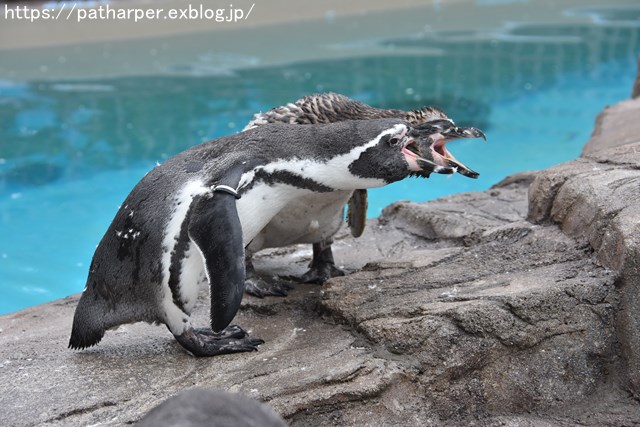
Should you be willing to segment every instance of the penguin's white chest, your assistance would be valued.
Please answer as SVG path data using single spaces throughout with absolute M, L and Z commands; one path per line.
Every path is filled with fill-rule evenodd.
M 324 193 L 314 193 L 308 194 L 291 201 L 273 217 L 271 221 L 265 226 L 253 240 L 247 249 L 251 252 L 256 252 L 262 249 L 272 247 L 279 247 L 301 243 L 316 243 L 327 239 L 334 235 L 343 223 L 343 212 L 344 206 L 353 193 L 349 191 L 336 191 Z
M 236 202 L 237 210 L 242 228 L 244 246 L 247 246 L 273 218 L 281 212 L 288 204 L 297 199 L 313 193 L 309 190 L 303 189 L 291 185 L 279 183 L 274 184 L 260 183 L 254 186 L 243 194 L 241 198 Z

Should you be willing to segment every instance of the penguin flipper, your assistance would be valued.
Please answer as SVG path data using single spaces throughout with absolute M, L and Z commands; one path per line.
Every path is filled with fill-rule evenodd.
M 210 295 L 211 301 L 211 328 L 218 333 L 228 326 L 239 308 L 244 290 L 245 271 L 242 229 L 236 208 L 236 198 L 231 194 L 216 191 L 212 196 L 205 196 L 195 202 L 193 208 L 188 228 L 189 237 L 196 244 L 204 259 L 205 268 L 211 291 Z
M 234 325 L 229 326 L 239 308 L 244 290 L 245 271 L 242 229 L 236 208 L 236 199 L 232 193 L 214 192 L 212 196 L 204 196 L 194 202 L 188 228 L 189 237 L 196 244 L 204 259 L 205 268 L 210 287 L 211 311 L 211 330 L 190 328 L 175 337 L 180 344 L 196 356 L 211 356 L 221 354 L 256 350 L 258 345 L 264 343 L 261 339 L 248 337 L 242 329 Z
M 366 189 L 361 189 L 359 190 L 355 190 L 348 202 L 347 218 L 347 222 L 353 237 L 360 237 L 364 231 L 366 223 L 366 215 L 368 204 L 368 194 Z

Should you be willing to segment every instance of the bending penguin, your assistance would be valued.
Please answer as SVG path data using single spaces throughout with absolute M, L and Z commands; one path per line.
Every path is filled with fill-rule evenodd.
M 267 125 L 204 143 L 186 150 L 153 169 L 136 185 L 121 206 L 94 254 L 85 288 L 75 312 L 69 348 L 80 349 L 95 345 L 103 338 L 105 331 L 121 324 L 142 321 L 165 324 L 180 344 L 197 357 L 255 350 L 264 341 L 248 335 L 242 328 L 231 323 L 240 305 L 245 286 L 245 250 L 265 227 L 293 200 L 313 194 L 324 194 L 383 186 L 411 175 L 427 177 L 431 172 L 450 174 L 456 171 L 440 153 L 447 138 L 485 137 L 477 128 L 457 128 L 448 120 L 438 120 L 417 127 L 397 118 L 312 125 Z M 197 298 L 199 284 L 208 283 L 210 288 L 210 326 L 205 328 L 195 327 L 190 316 Z
M 357 238 L 363 233 L 366 221 L 367 199 L 367 189 L 356 189 L 306 195 L 293 200 L 265 226 L 247 249 L 246 256 L 246 291 L 250 294 L 260 297 L 267 295 L 286 296 L 288 285 L 277 280 L 270 280 L 257 275 L 253 266 L 252 255 L 262 249 L 304 243 L 312 243 L 313 255 L 308 271 L 297 280 L 308 283 L 323 283 L 330 278 L 344 274 L 335 264 L 332 252 L 333 237 L 342 225 L 344 216 L 344 204 L 348 205 L 346 218 L 352 235 Z M 348 120 L 360 120 L 386 118 L 395 118 L 402 119 L 414 126 L 435 121 L 448 121 L 453 124 L 444 112 L 434 107 L 424 107 L 418 110 L 406 111 L 395 109 L 378 109 L 340 94 L 332 93 L 323 93 L 306 96 L 292 103 L 254 115 L 253 120 L 248 123 L 245 130 L 272 123 L 306 124 L 333 123 Z M 434 155 L 442 155 L 441 163 L 455 169 L 458 173 L 471 178 L 477 178 L 479 174 L 470 169 L 453 157 L 443 144 L 452 138 L 443 136 L 443 142 Z

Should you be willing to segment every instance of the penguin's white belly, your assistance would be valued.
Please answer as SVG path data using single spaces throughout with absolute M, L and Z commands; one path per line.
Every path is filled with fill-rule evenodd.
M 291 203 L 295 203 L 299 200 L 303 200 L 306 196 L 316 194 L 308 190 L 285 184 L 277 184 L 269 185 L 261 183 L 246 192 L 242 196 L 237 202 L 237 210 L 242 228 L 243 240 L 245 247 L 250 243 L 257 242 L 262 240 L 262 230 Z
M 293 199 L 282 208 L 264 227 L 254 238 L 248 248 L 252 252 L 271 247 L 279 247 L 301 243 L 317 243 L 334 235 L 338 230 L 343 222 L 343 207 L 352 195 L 352 190 L 321 193 L 312 193 Z

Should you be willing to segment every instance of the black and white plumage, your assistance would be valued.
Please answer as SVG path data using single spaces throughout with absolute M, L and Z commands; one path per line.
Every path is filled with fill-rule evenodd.
M 352 235 L 357 238 L 363 233 L 366 221 L 367 199 L 367 189 L 358 189 L 354 191 L 336 192 L 311 195 L 293 201 L 262 230 L 247 252 L 247 291 L 253 295 L 257 296 L 286 294 L 286 285 L 278 282 L 269 283 L 254 273 L 251 258 L 253 253 L 265 248 L 286 246 L 291 244 L 308 243 L 313 244 L 313 257 L 309 270 L 299 280 L 303 282 L 322 283 L 330 278 L 344 273 L 335 266 L 331 246 L 333 239 L 343 222 L 344 212 L 344 204 L 348 205 L 346 218 Z M 442 110 L 432 106 L 410 111 L 395 109 L 379 109 L 337 93 L 323 93 L 306 96 L 292 103 L 255 115 L 245 128 L 250 129 L 270 123 L 307 124 L 332 123 L 348 120 L 361 120 L 385 118 L 393 118 L 402 119 L 414 126 L 430 122 L 447 121 L 453 123 Z M 442 144 L 442 154 L 446 159 L 446 164 L 456 168 L 462 174 L 474 178 L 479 175 L 457 161 Z
M 250 337 L 238 326 L 229 326 L 239 307 L 245 287 L 245 250 L 266 226 L 292 201 L 312 194 L 329 193 L 382 186 L 412 175 L 428 176 L 431 172 L 454 173 L 455 169 L 439 158 L 439 146 L 448 138 L 484 136 L 479 130 L 457 128 L 446 120 L 415 127 L 399 119 L 381 119 L 318 125 L 267 125 L 198 145 L 179 154 L 153 169 L 137 184 L 125 200 L 94 253 L 86 286 L 75 312 L 69 347 L 79 349 L 95 345 L 103 338 L 105 331 L 121 324 L 142 321 L 165 324 L 183 347 L 198 357 L 254 350 L 263 340 Z M 195 328 L 190 316 L 197 298 L 199 285 L 206 283 L 210 286 L 210 328 Z

